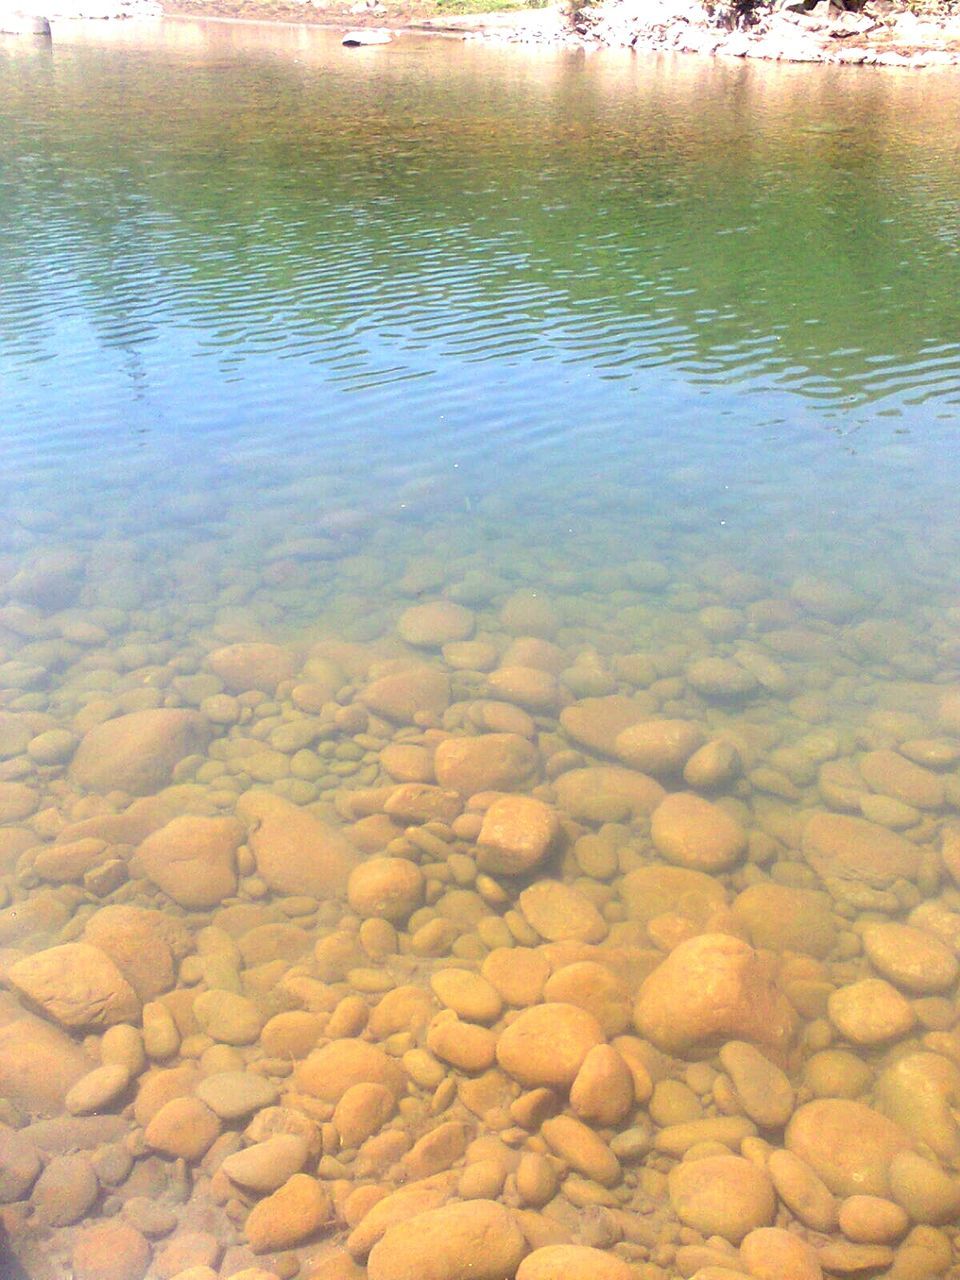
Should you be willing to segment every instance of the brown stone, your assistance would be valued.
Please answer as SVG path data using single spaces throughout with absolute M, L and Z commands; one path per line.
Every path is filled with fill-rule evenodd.
M 651 821 L 651 837 L 656 848 L 669 862 L 690 869 L 714 873 L 728 869 L 741 859 L 746 851 L 746 836 L 738 822 L 719 806 L 693 793 L 675 793 L 666 797 L 653 813 Z
M 18 961 L 8 969 L 7 980 L 16 991 L 43 1011 L 46 1016 L 69 1030 L 106 1027 L 118 1023 L 139 1020 L 141 1006 L 137 995 L 112 960 L 100 949 L 85 943 L 70 943 L 38 952 Z
M 314 1052 L 297 1067 L 294 1077 L 298 1088 L 304 1092 L 328 1102 L 337 1103 L 350 1087 L 359 1083 L 375 1083 L 384 1085 L 398 1098 L 405 1088 L 405 1075 L 401 1067 L 378 1047 L 362 1040 L 349 1039 L 333 1040 Z
M 89 1158 L 85 1153 L 70 1153 L 63 1155 L 55 1155 L 50 1159 L 33 1188 L 31 1202 L 39 1225 L 46 1227 L 62 1227 L 78 1222 L 91 1209 L 99 1192 L 98 1181 Z
M 844 1196 L 862 1193 L 889 1197 L 889 1165 L 895 1155 L 912 1147 L 910 1136 L 897 1124 L 861 1102 L 844 1099 L 820 1099 L 800 1106 L 787 1128 L 785 1140 L 787 1149 L 805 1162 L 833 1193 Z
M 74 1241 L 72 1259 L 74 1280 L 142 1280 L 150 1263 L 151 1249 L 144 1235 L 130 1224 L 118 1219 L 113 1219 L 84 1226 Z
M 432 976 L 430 981 L 431 989 L 443 1005 L 452 1010 L 460 1017 L 468 1021 L 486 1024 L 495 1022 L 502 1011 L 502 999 L 493 985 L 480 975 L 468 970 L 450 967 L 438 970 Z
M 620 893 L 630 919 L 644 923 L 668 913 L 689 919 L 699 930 L 726 906 L 726 893 L 720 881 L 704 872 L 670 866 L 652 865 L 638 868 L 627 873 L 620 884 Z
M 86 839 L 41 848 L 33 860 L 33 871 L 43 880 L 57 884 L 81 881 L 86 873 L 106 860 L 108 847 L 104 841 L 92 838 Z
M 611 1253 L 592 1247 L 568 1244 L 538 1247 L 524 1259 L 516 1273 L 516 1280 L 632 1280 L 635 1274 L 632 1268 L 622 1259 Z
M 570 1115 L 559 1115 L 544 1121 L 541 1127 L 541 1135 L 553 1152 L 579 1174 L 604 1186 L 615 1186 L 621 1179 L 620 1163 L 608 1145 L 585 1124 Z
M 809 1164 L 789 1151 L 778 1149 L 770 1154 L 767 1167 L 779 1197 L 795 1216 L 810 1229 L 821 1232 L 829 1232 L 835 1227 L 837 1220 L 837 1203 L 826 1184 L 819 1178 Z
M 388 775 L 401 783 L 412 782 L 428 784 L 434 782 L 433 757 L 432 751 L 419 745 L 407 743 L 390 743 L 380 751 L 380 765 Z
M 374 918 L 388 920 L 395 923 L 406 920 L 422 903 L 425 883 L 423 874 L 415 863 L 400 857 L 374 857 L 363 862 L 350 873 L 347 889 L 348 901 L 353 910 L 363 919 Z
M 778 1061 L 784 1058 L 796 1029 L 796 1014 L 777 985 L 774 969 L 768 957 L 741 940 L 725 934 L 703 934 L 680 943 L 642 985 L 634 1010 L 636 1028 L 659 1048 L 677 1056 L 696 1056 L 711 1052 L 728 1039 L 743 1039 L 758 1046 Z
M 869 1046 L 887 1043 L 909 1033 L 915 1025 L 916 1015 L 911 1005 L 895 987 L 881 979 L 865 979 L 833 991 L 828 1000 L 828 1012 L 831 1021 L 840 1033 L 853 1044 Z
M 536 774 L 539 766 L 539 757 L 535 748 L 524 738 L 515 734 L 490 733 L 474 737 L 450 737 L 438 743 L 434 760 L 436 776 L 441 786 L 450 788 L 467 797 L 485 791 L 511 791 L 529 784 Z
M 877 1079 L 875 1089 L 875 1103 L 883 1113 L 935 1153 L 939 1158 L 952 1165 L 960 1161 L 960 1129 L 956 1117 L 956 1110 L 960 1104 L 960 1066 L 952 1059 L 933 1052 L 913 1052 L 899 1055 L 888 1064 Z
M 747 698 L 758 689 L 758 681 L 752 673 L 734 661 L 717 657 L 710 657 L 696 661 L 687 668 L 686 679 L 695 690 L 708 700 L 720 702 L 735 702 Z
M 35 789 L 23 783 L 14 781 L 0 781 L 0 823 L 9 824 L 22 821 L 35 812 L 39 804 L 39 794 Z
M 42 1163 L 38 1149 L 29 1136 L 5 1124 L 0 1123 L 0 1204 L 6 1204 L 26 1198 L 42 1169 Z
M 559 822 L 556 812 L 540 800 L 527 796 L 506 796 L 494 801 L 485 812 L 478 840 L 477 862 L 480 870 L 493 874 L 522 875 L 537 867 L 551 853 L 559 834 Z
M 430 1022 L 426 1039 L 427 1048 L 435 1057 L 463 1072 L 475 1073 L 487 1070 L 495 1061 L 497 1043 L 495 1034 L 486 1027 L 462 1021 L 450 1010 L 445 1010 Z
M 462 800 L 456 792 L 420 782 L 408 782 L 395 788 L 383 804 L 385 813 L 399 822 L 420 824 L 435 821 L 450 823 L 458 816 L 462 807 Z
M 236 694 L 254 690 L 273 695 L 281 681 L 290 680 L 297 671 L 298 663 L 296 657 L 288 651 L 275 644 L 260 642 L 233 643 L 208 654 L 208 664 L 213 672 L 221 679 L 229 692 Z
M 684 720 L 663 719 L 646 721 L 631 726 L 621 732 L 615 740 L 615 753 L 626 765 L 657 777 L 670 777 L 681 773 L 687 761 L 704 742 L 704 731 L 694 722 Z
M 436 723 L 447 708 L 450 700 L 450 679 L 441 671 L 433 667 L 423 666 L 408 669 L 383 676 L 369 684 L 359 694 L 359 701 L 369 709 L 391 721 L 403 724 L 418 724 L 418 718 L 425 717 L 427 722 Z
M 118 903 L 101 908 L 87 920 L 82 941 L 101 950 L 112 960 L 133 988 L 140 1000 L 146 1002 L 171 989 L 175 983 L 177 961 L 181 959 L 190 943 L 185 941 L 178 922 L 159 912 Z
M 607 925 L 590 899 L 574 887 L 561 881 L 540 880 L 520 893 L 518 904 L 523 917 L 540 936 L 548 941 L 574 940 L 593 943 L 601 941 L 607 934 Z
M 615 765 L 597 765 L 589 769 L 572 769 L 567 773 L 562 773 L 553 784 L 558 804 L 563 811 L 580 822 L 619 822 L 626 818 L 640 818 L 652 813 L 665 795 L 663 788 L 656 780 L 632 769 L 622 769 Z
M 344 1092 L 337 1104 L 332 1118 L 344 1147 L 358 1147 L 369 1137 L 380 1130 L 393 1114 L 396 1106 L 396 1097 L 394 1092 L 384 1084 L 363 1082 L 353 1085 Z
M 405 642 L 414 646 L 430 648 L 440 648 L 447 643 L 467 640 L 473 634 L 475 623 L 473 613 L 468 609 L 451 601 L 440 600 L 412 606 L 403 613 L 397 624 L 397 632 Z
M 940 809 L 945 801 L 944 779 L 929 770 L 907 759 L 895 751 L 885 749 L 868 752 L 859 762 L 860 773 L 872 790 L 919 809 Z
M 525 947 L 504 947 L 494 949 L 484 959 L 481 972 L 507 1004 L 524 1007 L 538 1003 L 542 997 L 545 983 L 550 973 L 549 963 L 539 951 Z
M 389 1227 L 370 1252 L 367 1267 L 368 1280 L 511 1280 L 527 1250 L 526 1241 L 511 1211 L 494 1201 L 479 1199 L 446 1205 L 416 1215 Z
M 244 837 L 243 827 L 235 818 L 182 815 L 148 836 L 137 851 L 137 860 L 145 875 L 175 902 L 188 910 L 202 910 L 219 905 L 223 899 L 235 894 L 237 886 L 236 852 Z
M 297 1172 L 275 1192 L 257 1204 L 246 1218 L 245 1231 L 251 1250 L 258 1255 L 275 1251 L 290 1249 L 308 1240 L 329 1223 L 332 1218 L 332 1204 L 329 1192 L 323 1184 L 306 1174 Z
M 405 1175 L 410 1181 L 417 1181 L 434 1176 L 450 1168 L 463 1158 L 472 1133 L 469 1127 L 460 1121 L 446 1121 L 420 1137 L 411 1149 L 400 1161 Z
M 570 1096 L 571 1109 L 580 1120 L 604 1128 L 616 1127 L 628 1116 L 636 1101 L 632 1074 L 618 1051 L 610 1045 L 602 1044 L 593 1047 L 588 1053 L 571 1087 Z
M 549 672 L 532 667 L 514 665 L 501 667 L 489 674 L 487 680 L 489 692 L 497 698 L 532 712 L 548 712 L 554 709 L 560 699 L 560 689 L 556 676 Z
M 344 890 L 351 872 L 359 860 L 359 854 L 340 831 L 279 796 L 265 791 L 253 790 L 239 797 L 236 808 L 238 816 L 252 827 L 248 840 L 256 862 L 258 873 L 275 893 L 286 895 L 308 895 L 324 900 Z
M 750 1275 L 758 1280 L 821 1280 L 822 1271 L 816 1250 L 808 1243 L 792 1232 L 776 1227 L 762 1227 L 750 1232 L 742 1241 L 740 1247 L 740 1257 L 749 1269 Z
M 278 1134 L 227 1156 L 220 1165 L 221 1170 L 230 1181 L 247 1190 L 260 1194 L 270 1193 L 276 1190 L 295 1174 L 301 1171 L 308 1157 L 309 1147 L 307 1139 L 299 1134 Z
M 923 995 L 948 991 L 956 981 L 960 967 L 953 951 L 931 934 L 911 926 L 893 922 L 882 922 L 868 925 L 862 932 L 864 950 L 876 969 L 892 983 L 914 995 Z
M 803 831 L 802 844 L 804 856 L 817 873 L 827 882 L 831 880 L 851 881 L 882 890 L 900 878 L 911 880 L 916 878 L 919 860 L 919 851 L 916 846 L 895 833 L 861 818 L 840 814 L 817 813 L 808 821 Z
M 837 929 L 828 896 L 820 892 L 779 884 L 771 881 L 751 885 L 734 900 L 732 908 L 735 919 L 746 929 L 749 939 L 754 946 L 779 952 L 788 951 L 801 952 L 821 959 L 830 954 L 836 943 Z
M 626 1030 L 631 1024 L 632 998 L 627 982 L 606 965 L 590 960 L 572 962 L 555 970 L 542 989 L 546 1001 L 572 1004 L 584 1009 L 598 1020 L 606 1036 L 615 1036 Z
M 671 1206 L 682 1222 L 705 1236 L 718 1235 L 737 1245 L 751 1231 L 770 1225 L 774 1219 L 776 1199 L 769 1176 L 749 1160 L 738 1156 L 719 1155 L 683 1161 L 669 1173 L 668 1186 Z
M 768 1059 L 753 1045 L 743 1041 L 730 1040 L 724 1045 L 719 1054 L 721 1064 L 730 1077 L 746 1115 L 762 1128 L 779 1128 L 785 1125 L 793 1111 L 795 1100 L 794 1091 L 786 1074 Z
M 197 1098 L 184 1096 L 174 1098 L 164 1104 L 149 1121 L 144 1133 L 144 1140 L 149 1147 L 165 1155 L 190 1161 L 199 1161 L 220 1134 L 221 1124 L 215 1113 Z
M 68 1092 L 94 1065 L 74 1040 L 60 1029 L 25 1011 L 13 996 L 3 993 L 0 997 L 0 1094 L 26 1111 L 44 1116 L 62 1112 Z
M 560 715 L 560 726 L 574 742 L 597 754 L 615 757 L 617 737 L 626 729 L 648 719 L 655 711 L 656 703 L 644 694 L 636 697 L 614 694 L 601 697 L 585 698 L 563 709 Z
M 909 1226 L 910 1219 L 904 1209 L 892 1200 L 874 1196 L 858 1194 L 845 1199 L 839 1207 L 838 1224 L 845 1237 L 855 1243 L 878 1244 L 890 1244 L 905 1234 Z M 912 1157 L 912 1152 L 894 1158 L 893 1167 L 901 1160 Z
M 80 787 L 96 792 L 125 791 L 132 795 L 149 795 L 169 783 L 176 764 L 186 755 L 205 750 L 211 735 L 210 726 L 205 717 L 194 711 L 168 708 L 156 708 L 130 713 L 98 724 L 86 732 L 71 762 L 70 777 Z
M 531 1087 L 545 1086 L 566 1089 L 572 1085 L 590 1049 L 603 1041 L 602 1029 L 594 1017 L 576 1006 L 562 1003 L 546 1003 L 524 1010 L 500 1034 L 496 1047 L 497 1060 L 502 1069 L 524 1086 Z
M 960 1210 L 960 1181 L 946 1172 L 936 1163 L 909 1150 L 897 1154 L 890 1163 L 889 1178 L 892 1198 L 899 1208 L 914 1221 L 929 1224 L 947 1224 L 955 1221 Z M 889 1242 L 891 1237 L 887 1235 L 882 1242 Z

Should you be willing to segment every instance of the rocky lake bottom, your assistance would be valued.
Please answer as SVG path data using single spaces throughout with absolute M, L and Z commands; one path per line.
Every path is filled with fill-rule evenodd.
M 130 537 L 61 543 L 40 526 L 3 560 L 0 828 L 2 974 L 0 1181 L 7 1234 L 32 1277 L 95 1279 L 497 1280 L 885 1276 L 906 1280 L 953 1274 L 960 1196 L 960 1039 L 956 1001 L 960 944 L 960 614 L 951 600 L 921 603 L 949 547 L 913 546 L 913 575 L 894 591 L 865 565 L 841 578 L 800 571 L 775 579 L 703 538 L 649 523 L 643 555 L 584 501 L 576 552 L 564 551 L 556 518 L 533 519 L 518 547 L 494 495 L 463 517 L 420 488 L 372 535 L 362 512 L 315 502 L 287 537 L 204 531 L 203 496 L 182 499 L 183 549 L 156 557 Z

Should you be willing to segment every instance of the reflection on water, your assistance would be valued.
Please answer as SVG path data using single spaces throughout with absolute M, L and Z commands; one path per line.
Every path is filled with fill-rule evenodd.
M 134 1280 L 210 1263 L 226 1278 L 259 1261 L 281 1276 L 357 1276 L 337 1251 L 381 1194 L 435 1175 L 426 1205 L 494 1199 L 521 1216 L 491 1218 L 511 1278 L 524 1249 L 564 1241 L 603 1248 L 638 1280 L 667 1280 L 722 1264 L 754 1275 L 881 1274 L 946 1274 L 954 1259 L 960 1042 L 954 1029 L 960 922 L 960 699 L 956 559 L 957 87 L 944 76 L 502 51 L 414 41 L 349 55 L 323 31 L 174 22 L 67 35 L 46 48 L 0 43 L 0 403 L 4 448 L 0 581 L 0 957 L 0 1158 L 9 1235 L 35 1277 L 105 1277 L 103 1257 L 124 1256 Z M 386 1238 L 370 1275 L 406 1277 L 403 1231 Z M 359 1264 L 377 1234 L 346 1243 Z

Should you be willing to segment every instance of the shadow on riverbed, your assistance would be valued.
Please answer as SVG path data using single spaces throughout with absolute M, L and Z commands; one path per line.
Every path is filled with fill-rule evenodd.
M 0 1280 L 31 1280 L 28 1274 L 12 1250 L 6 1230 L 1 1224 L 0 1226 Z

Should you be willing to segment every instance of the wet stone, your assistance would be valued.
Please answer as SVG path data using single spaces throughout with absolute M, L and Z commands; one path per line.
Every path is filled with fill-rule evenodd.
M 776 1197 L 769 1177 L 753 1163 L 741 1157 L 732 1155 L 707 1157 L 681 1162 L 668 1175 L 670 1203 L 682 1222 L 707 1236 L 718 1235 L 737 1245 L 751 1231 L 771 1224 L 775 1214 Z
M 690 869 L 713 873 L 725 870 L 736 864 L 746 851 L 746 836 L 739 824 L 721 807 L 693 793 L 677 793 L 666 797 L 654 812 L 651 821 L 651 837 L 656 848 L 669 862 Z
M 519 907 L 525 919 L 542 939 L 549 941 L 573 939 L 586 942 L 598 942 L 606 936 L 607 925 L 592 902 L 575 888 L 559 881 L 541 880 L 524 890 L 519 897 Z
M 303 1168 L 308 1157 L 308 1143 L 304 1137 L 293 1134 L 279 1134 L 225 1158 L 220 1167 L 226 1177 L 243 1188 L 261 1194 L 275 1191 Z
M 505 1072 L 527 1088 L 541 1086 L 567 1088 L 572 1085 L 590 1050 L 604 1039 L 599 1023 L 589 1013 L 573 1005 L 561 1003 L 547 1003 L 534 1006 L 520 1013 L 499 1036 L 496 1047 L 497 1061 Z
M 8 971 L 7 978 L 10 984 L 29 1001 L 42 1009 L 47 1016 L 68 1030 L 108 1026 L 137 1019 L 140 1014 L 140 1003 L 135 992 L 111 959 L 97 947 L 82 943 L 69 943 L 42 951 L 16 962 Z
M 681 943 L 643 982 L 633 1013 L 637 1030 L 665 1052 L 680 1056 L 702 1056 L 727 1039 L 743 1039 L 782 1059 L 796 1032 L 796 1016 L 776 982 L 776 973 L 766 957 L 742 941 L 726 934 L 704 934 Z
M 942 942 L 930 934 L 907 925 L 892 922 L 867 925 L 862 934 L 864 949 L 871 962 L 881 975 L 903 990 L 915 995 L 922 995 L 946 991 L 955 984 L 960 967 L 955 954 Z
M 0 1203 L 10 1203 L 25 1198 L 39 1175 L 42 1165 L 38 1150 L 31 1140 L 6 1124 L 0 1124 Z
M 31 1202 L 39 1220 L 46 1226 L 53 1227 L 65 1226 L 79 1221 L 93 1206 L 99 1193 L 99 1185 L 90 1161 L 85 1154 L 55 1156 L 48 1162 L 33 1188 Z
M 195 1095 L 225 1122 L 240 1119 L 275 1103 L 279 1095 L 276 1086 L 263 1076 L 253 1072 L 229 1071 L 209 1075 L 196 1085 Z
M 861 1193 L 884 1197 L 889 1195 L 889 1168 L 894 1156 L 912 1147 L 911 1138 L 898 1124 L 858 1101 L 839 1099 L 824 1099 L 805 1104 L 796 1111 L 787 1128 L 785 1140 L 787 1149 L 805 1162 L 834 1194 L 846 1196 Z
M 497 1202 L 480 1199 L 446 1206 L 418 1214 L 389 1228 L 371 1250 L 367 1266 L 368 1280 L 504 1280 L 515 1273 L 527 1249 L 524 1237 L 511 1212 Z
M 73 1247 L 72 1263 L 75 1280 L 142 1280 L 150 1263 L 151 1249 L 142 1233 L 129 1223 L 117 1220 L 112 1220 L 86 1225 L 76 1237 Z

